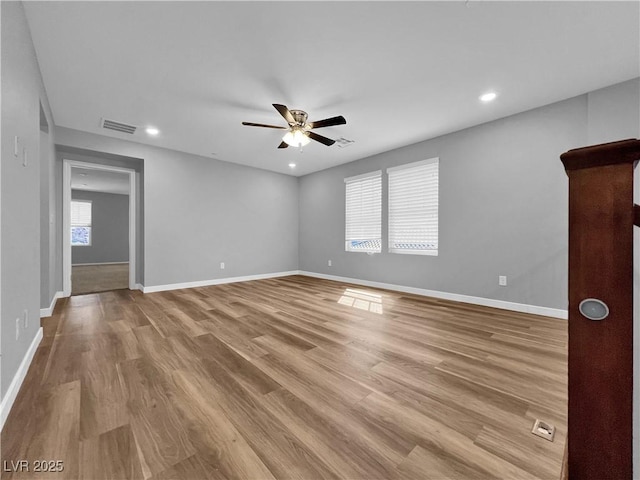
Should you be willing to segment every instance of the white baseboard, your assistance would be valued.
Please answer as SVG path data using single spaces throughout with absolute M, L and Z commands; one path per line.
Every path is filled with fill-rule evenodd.
M 112 265 L 129 264 L 129 262 L 128 261 L 124 261 L 122 262 L 108 262 L 88 263 L 72 264 L 72 266 L 93 266 L 108 265 Z
M 217 279 L 180 283 L 163 285 L 149 286 L 142 287 L 143 293 L 148 293 L 172 290 L 207 286 L 256 280 L 274 278 L 299 274 L 301 272 L 297 271 L 278 272 L 274 273 L 251 275 L 247 276 L 231 277 Z
M 2 429 L 25 378 L 32 360 L 43 336 L 43 328 L 40 326 L 19 367 L 0 404 L 0 429 Z
M 40 309 L 40 318 L 50 317 L 52 314 L 56 304 L 58 298 L 63 298 L 63 292 L 59 291 L 54 294 L 54 295 L 50 305 L 48 308 Z
M 135 289 L 140 291 L 143 292 L 144 292 L 144 286 L 141 284 L 137 283 L 135 286 Z
M 505 301 L 465 295 L 424 289 L 385 283 L 357 279 L 304 271 L 298 271 L 300 275 L 337 281 L 356 284 L 366 286 L 391 290 L 448 300 L 497 308 L 507 310 L 546 316 L 564 319 L 568 319 L 568 311 L 560 309 L 523 304 Z
M 148 293 L 172 290 L 240 282 L 296 275 L 302 275 L 360 285 L 391 290 L 454 301 L 525 313 L 540 315 L 564 319 L 568 319 L 568 311 L 560 309 L 531 305 L 453 293 L 437 291 L 405 286 L 338 276 L 299 270 L 237 277 L 231 277 L 218 279 L 162 285 L 154 286 L 139 286 L 143 293 Z

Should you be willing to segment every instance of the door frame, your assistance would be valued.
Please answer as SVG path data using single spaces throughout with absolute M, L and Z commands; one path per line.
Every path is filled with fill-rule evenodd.
M 86 169 L 123 173 L 129 175 L 129 290 L 137 289 L 136 278 L 136 201 L 137 197 L 136 182 L 136 171 L 132 169 L 65 159 L 63 159 L 63 195 L 62 208 L 63 230 L 62 256 L 63 264 L 63 297 L 69 297 L 71 293 L 72 252 L 70 231 L 71 225 L 70 219 L 71 207 L 71 172 L 73 167 L 78 167 Z

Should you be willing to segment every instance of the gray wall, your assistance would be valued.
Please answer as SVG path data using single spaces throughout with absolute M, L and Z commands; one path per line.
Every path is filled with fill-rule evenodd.
M 72 190 L 72 200 L 90 200 L 92 204 L 92 222 L 91 245 L 87 246 L 72 246 L 72 264 L 129 262 L 129 196 L 127 195 L 77 190 Z
M 46 235 L 41 245 L 40 224 L 40 210 L 49 210 L 49 191 L 41 191 L 40 163 L 48 164 L 53 157 L 53 135 L 51 130 L 46 138 L 40 138 L 40 101 L 50 126 L 54 124 L 42 81 L 28 26 L 21 2 L 0 2 L 1 15 L 1 69 L 2 73 L 1 92 L 1 165 L 0 170 L 1 192 L 0 199 L 1 213 L 0 252 L 2 265 L 0 284 L 1 335 L 2 361 L 0 372 L 0 393 L 3 397 L 40 326 L 39 313 L 41 302 L 40 290 L 51 293 L 48 272 L 41 276 L 41 252 L 47 260 L 47 253 L 55 249 Z M 13 154 L 15 135 L 21 138 L 21 148 L 26 146 L 28 157 L 26 168 Z M 16 342 L 16 318 L 22 318 L 24 310 L 28 311 L 29 325 Z M 46 294 L 41 300 L 48 300 Z
M 189 154 L 64 128 L 56 127 L 56 141 L 59 150 L 78 148 L 144 160 L 144 285 L 148 287 L 187 282 L 296 270 L 298 257 L 298 180 L 293 177 Z M 225 262 L 226 268 L 220 270 L 220 262 Z
M 588 93 L 588 144 L 596 144 L 620 140 L 628 138 L 638 138 L 640 134 L 640 78 L 632 80 Z M 640 171 L 636 169 L 636 174 Z
M 567 180 L 558 154 L 586 143 L 587 97 L 582 96 L 568 100 L 302 177 L 300 181 L 300 266 L 301 270 L 560 309 L 567 309 Z M 425 159 L 440 157 L 439 256 L 428 256 L 391 254 L 386 252 L 387 222 L 386 173 L 383 177 L 383 253 L 372 255 L 344 251 L 344 178 L 354 175 Z M 498 275 L 508 276 L 508 287 L 498 287 Z M 332 267 L 326 266 L 329 259 L 334 263 Z

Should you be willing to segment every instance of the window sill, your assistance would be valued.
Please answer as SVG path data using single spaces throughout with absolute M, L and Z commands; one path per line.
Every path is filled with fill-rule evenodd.
M 393 249 L 389 249 L 389 253 L 397 254 L 414 255 L 438 256 L 438 250 L 407 250 Z

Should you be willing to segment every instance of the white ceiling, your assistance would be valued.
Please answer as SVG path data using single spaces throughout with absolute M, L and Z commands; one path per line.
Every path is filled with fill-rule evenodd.
M 639 76 L 640 13 L 639 2 L 492 2 L 474 0 L 439 2 L 30 2 L 24 4 L 56 125 L 122 138 L 285 173 L 301 175 L 540 106 Z M 348 124 L 317 131 L 332 138 L 344 137 L 356 142 L 347 148 L 329 147 L 313 142 L 302 150 L 277 150 L 283 131 L 242 126 L 242 121 L 285 125 L 271 104 L 278 103 L 309 112 L 310 121 L 343 114 Z M 101 129 L 101 117 L 141 126 L 159 127 L 161 134 L 154 138 L 140 132 L 132 136 Z M 500 94 L 492 104 L 482 104 L 477 97 L 490 89 Z M 287 166 L 292 160 L 298 164 L 294 171 Z
M 128 174 L 109 171 L 76 167 L 72 167 L 71 172 L 71 188 L 75 190 L 82 190 L 118 194 L 129 195 L 129 178 Z

